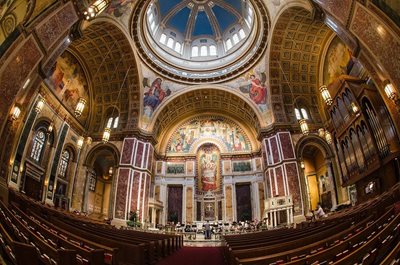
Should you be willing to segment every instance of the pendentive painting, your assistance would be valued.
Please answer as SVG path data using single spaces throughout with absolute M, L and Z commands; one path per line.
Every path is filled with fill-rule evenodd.
M 220 152 L 217 146 L 213 144 L 203 144 L 199 149 L 197 155 L 198 174 L 197 179 L 197 185 L 198 189 L 197 189 L 200 193 L 205 192 L 211 191 L 211 192 L 219 190 L 220 186 Z
M 83 121 L 85 121 L 88 115 L 88 104 L 89 100 L 88 85 L 87 79 L 82 67 L 79 62 L 74 55 L 67 51 L 65 51 L 57 60 L 55 64 L 52 68 L 50 74 L 46 80 L 46 82 L 53 91 L 58 98 L 67 108 L 71 113 L 73 113 L 80 98 L 84 98 L 86 101 L 86 105 L 82 114 L 80 118 Z
M 348 75 L 352 68 L 354 63 L 351 50 L 341 41 L 339 37 L 335 37 L 330 44 L 325 58 L 323 76 L 324 84 L 329 85 L 341 75 Z
M 106 13 L 111 15 L 117 18 L 118 18 L 128 29 L 129 19 L 134 7 L 134 0 L 112 0 L 109 7 L 106 9 Z
M 251 151 L 251 147 L 248 136 L 244 132 L 238 125 L 229 119 L 218 117 L 196 117 L 180 125 L 176 131 L 172 135 L 169 140 L 166 152 L 170 154 L 195 153 L 197 147 L 196 143 L 207 141 L 220 142 L 223 149 L 222 152 L 247 152 Z

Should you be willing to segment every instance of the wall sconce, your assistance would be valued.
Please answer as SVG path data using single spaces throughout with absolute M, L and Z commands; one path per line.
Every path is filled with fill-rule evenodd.
M 303 134 L 304 135 L 308 135 L 309 131 L 309 129 L 306 119 L 302 119 L 300 120 L 299 121 L 300 127 Z
M 387 97 L 391 100 L 398 106 L 400 106 L 400 100 L 398 94 L 395 89 L 393 85 L 389 81 L 385 86 L 384 90 Z
M 304 161 L 302 161 L 300 162 L 300 166 L 303 170 L 305 167 Z
M 326 131 L 325 134 L 325 140 L 326 140 L 328 144 L 332 144 L 333 140 L 332 142 L 332 136 L 330 132 L 328 131 Z
M 77 117 L 81 116 L 85 107 L 86 101 L 84 98 L 79 98 L 79 100 L 76 106 L 76 108 L 74 112 L 76 117 Z
M 40 98 L 37 103 L 35 107 L 35 111 L 38 113 L 40 113 L 42 110 L 44 106 L 45 100 L 44 98 Z
M 84 137 L 80 136 L 77 141 L 77 148 L 80 150 L 83 146 L 84 141 Z
M 48 134 L 52 133 L 53 129 L 54 129 L 54 125 L 53 120 L 51 123 L 50 121 L 49 127 L 48 125 L 47 132 Z
M 102 140 L 103 143 L 107 143 L 109 140 L 111 132 L 111 129 L 106 127 L 104 130 Z
M 322 85 L 319 89 L 323 99 L 324 100 L 326 104 L 330 106 L 333 102 L 333 101 L 330 94 L 328 89 L 326 85 Z
M 85 19 L 87 20 L 91 20 L 101 13 L 107 8 L 110 3 L 110 1 L 108 0 L 96 0 L 95 2 L 88 7 L 87 11 L 84 12 Z
M 19 117 L 21 113 L 21 110 L 19 106 L 15 105 L 12 111 L 11 115 L 11 119 L 13 120 L 17 120 Z
M 111 177 L 113 174 L 113 167 L 110 167 L 109 170 L 109 172 L 108 172 Z
M 358 106 L 353 102 L 351 104 L 351 108 L 354 114 L 358 114 L 359 110 Z

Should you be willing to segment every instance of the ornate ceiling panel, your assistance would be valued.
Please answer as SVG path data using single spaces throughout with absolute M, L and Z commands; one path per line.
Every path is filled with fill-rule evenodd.
M 140 88 L 138 78 L 138 72 L 131 45 L 123 33 L 115 26 L 106 22 L 97 22 L 86 28 L 83 32 L 83 37 L 73 42 L 71 49 L 75 51 L 79 54 L 89 70 L 93 86 L 94 99 L 92 120 L 90 124 L 91 131 L 96 132 L 102 131 L 105 125 L 105 113 L 115 105 L 119 111 L 120 119 L 119 129 L 133 129 L 137 127 L 140 105 Z
M 165 134 L 178 123 L 181 123 L 183 119 L 196 115 L 197 116 L 203 114 L 223 115 L 231 117 L 250 128 L 255 128 L 252 133 L 254 139 L 260 128 L 258 117 L 250 105 L 239 97 L 227 91 L 212 89 L 198 89 L 200 90 L 191 91 L 177 97 L 162 109 L 158 115 L 154 125 L 154 131 L 159 142 L 168 141 L 162 137 L 168 138 Z
M 320 57 L 324 46 L 331 32 L 322 22 L 314 19 L 309 11 L 301 8 L 290 8 L 281 15 L 275 27 L 273 35 L 270 58 L 270 81 L 274 113 L 277 122 L 292 122 L 296 121 L 294 114 L 294 105 L 293 100 L 302 95 L 302 100 L 306 100 L 311 116 L 313 122 L 320 123 L 321 119 L 318 113 L 318 76 Z

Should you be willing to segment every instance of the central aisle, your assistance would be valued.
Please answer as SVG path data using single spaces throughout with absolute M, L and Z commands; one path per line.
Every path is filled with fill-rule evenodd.
M 225 265 L 223 255 L 223 251 L 222 247 L 184 247 L 175 253 L 159 262 L 155 265 Z

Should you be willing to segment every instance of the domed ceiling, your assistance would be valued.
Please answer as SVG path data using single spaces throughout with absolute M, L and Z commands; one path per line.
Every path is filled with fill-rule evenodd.
M 142 1 L 136 8 L 133 18 L 133 34 L 141 55 L 146 63 L 159 70 L 165 75 L 189 83 L 221 81 L 240 74 L 256 62 L 265 49 L 268 29 L 268 19 L 266 10 L 261 1 L 225 0 L 152 0 L 150 1 Z M 258 5 L 255 9 L 253 5 Z

